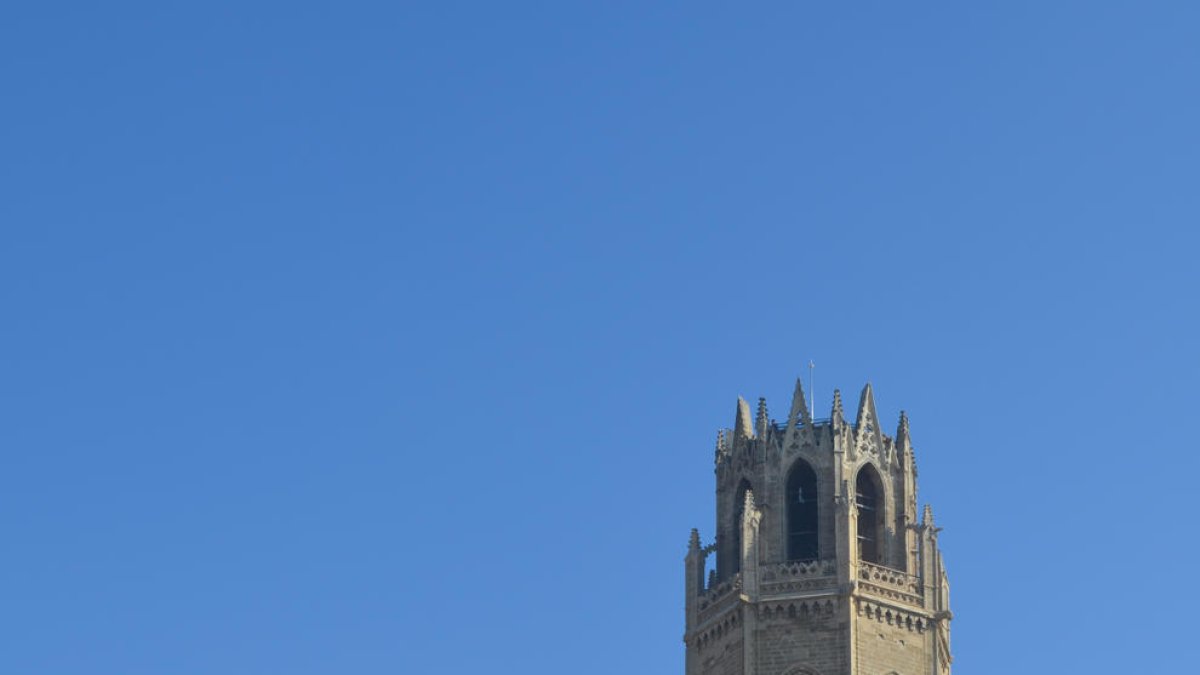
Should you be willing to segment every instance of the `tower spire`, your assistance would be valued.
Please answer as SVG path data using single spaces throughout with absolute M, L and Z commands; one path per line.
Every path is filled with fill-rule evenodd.
M 788 419 L 788 428 L 795 428 L 799 425 L 807 426 L 811 426 L 812 421 L 802 384 L 802 379 L 798 377 L 796 380 L 792 403 Z
M 858 450 L 878 452 L 882 460 L 886 458 L 886 451 L 875 405 L 872 386 L 869 381 L 863 388 L 857 414 L 854 433 Z
M 751 418 L 749 406 L 745 399 L 739 396 L 737 400 L 737 405 L 734 424 L 734 436 L 735 442 L 751 439 L 755 436 L 751 425 Z
M 865 429 L 877 429 L 878 423 L 873 396 L 873 391 L 871 383 L 869 381 L 864 387 L 861 394 L 855 425 L 861 431 Z

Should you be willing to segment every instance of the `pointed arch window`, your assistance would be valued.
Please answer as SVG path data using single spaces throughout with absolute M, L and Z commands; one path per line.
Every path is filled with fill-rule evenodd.
M 878 475 L 872 467 L 868 465 L 860 469 L 856 480 L 857 532 L 859 558 L 864 561 L 878 564 L 882 562 L 882 547 L 881 542 L 883 514 L 882 490 Z
M 818 508 L 816 475 L 811 466 L 802 459 L 798 459 L 789 473 L 786 486 L 787 556 L 789 560 L 814 560 L 818 558 Z
M 736 496 L 731 527 L 733 546 L 731 553 L 731 571 L 735 574 L 741 571 L 742 545 L 743 535 L 742 528 L 745 509 L 746 493 L 752 490 L 751 486 L 746 480 L 742 480 L 736 492 Z

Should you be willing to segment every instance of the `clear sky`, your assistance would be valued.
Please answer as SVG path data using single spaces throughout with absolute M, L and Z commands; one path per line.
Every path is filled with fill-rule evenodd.
M 813 359 L 820 416 L 839 386 L 852 409 L 868 379 L 890 431 L 902 408 L 911 416 L 924 502 L 934 503 L 952 582 L 957 673 L 1183 672 L 1194 659 L 1197 440 L 1200 10 L 1195 2 L 1040 2 L 672 3 L 10 3 L 0 14 L 0 457 L 0 672 L 18 675 L 464 674 L 683 674 L 683 565 L 689 528 L 712 537 L 714 433 L 733 422 L 735 396 L 767 396 L 773 416 L 784 416 L 794 380 Z

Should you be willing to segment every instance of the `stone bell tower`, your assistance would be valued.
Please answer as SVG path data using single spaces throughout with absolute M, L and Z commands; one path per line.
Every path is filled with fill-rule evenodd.
M 926 505 L 918 521 L 915 465 L 907 417 L 902 412 L 895 438 L 882 434 L 870 384 L 863 389 L 854 425 L 845 422 L 840 394 L 836 390 L 829 419 L 813 419 L 798 380 L 786 424 L 771 421 L 762 398 L 752 423 L 749 405 L 739 397 L 733 429 L 719 431 L 716 448 L 716 542 L 705 546 L 693 528 L 686 557 L 686 675 L 949 675 L 951 665 L 948 585 L 931 508 Z M 715 568 L 705 577 L 706 561 L 715 554 Z

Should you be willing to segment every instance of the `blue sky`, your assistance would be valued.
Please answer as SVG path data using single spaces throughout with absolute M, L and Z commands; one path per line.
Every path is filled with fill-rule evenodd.
M 712 537 L 712 448 L 717 428 L 732 424 L 735 396 L 763 397 L 783 417 L 794 380 L 814 360 L 819 415 L 840 386 L 850 409 L 868 379 L 888 424 L 909 411 L 925 501 L 935 504 L 953 587 L 958 673 L 1177 672 L 1190 639 L 1196 469 L 1200 127 L 1200 9 L 1184 2 L 857 3 L 853 8 L 794 3 L 440 3 L 29 4 L 4 8 L 0 25 L 0 228 L 0 530 L 3 534 L 2 673 L 114 675 L 312 673 L 682 673 L 682 558 L 691 526 Z

